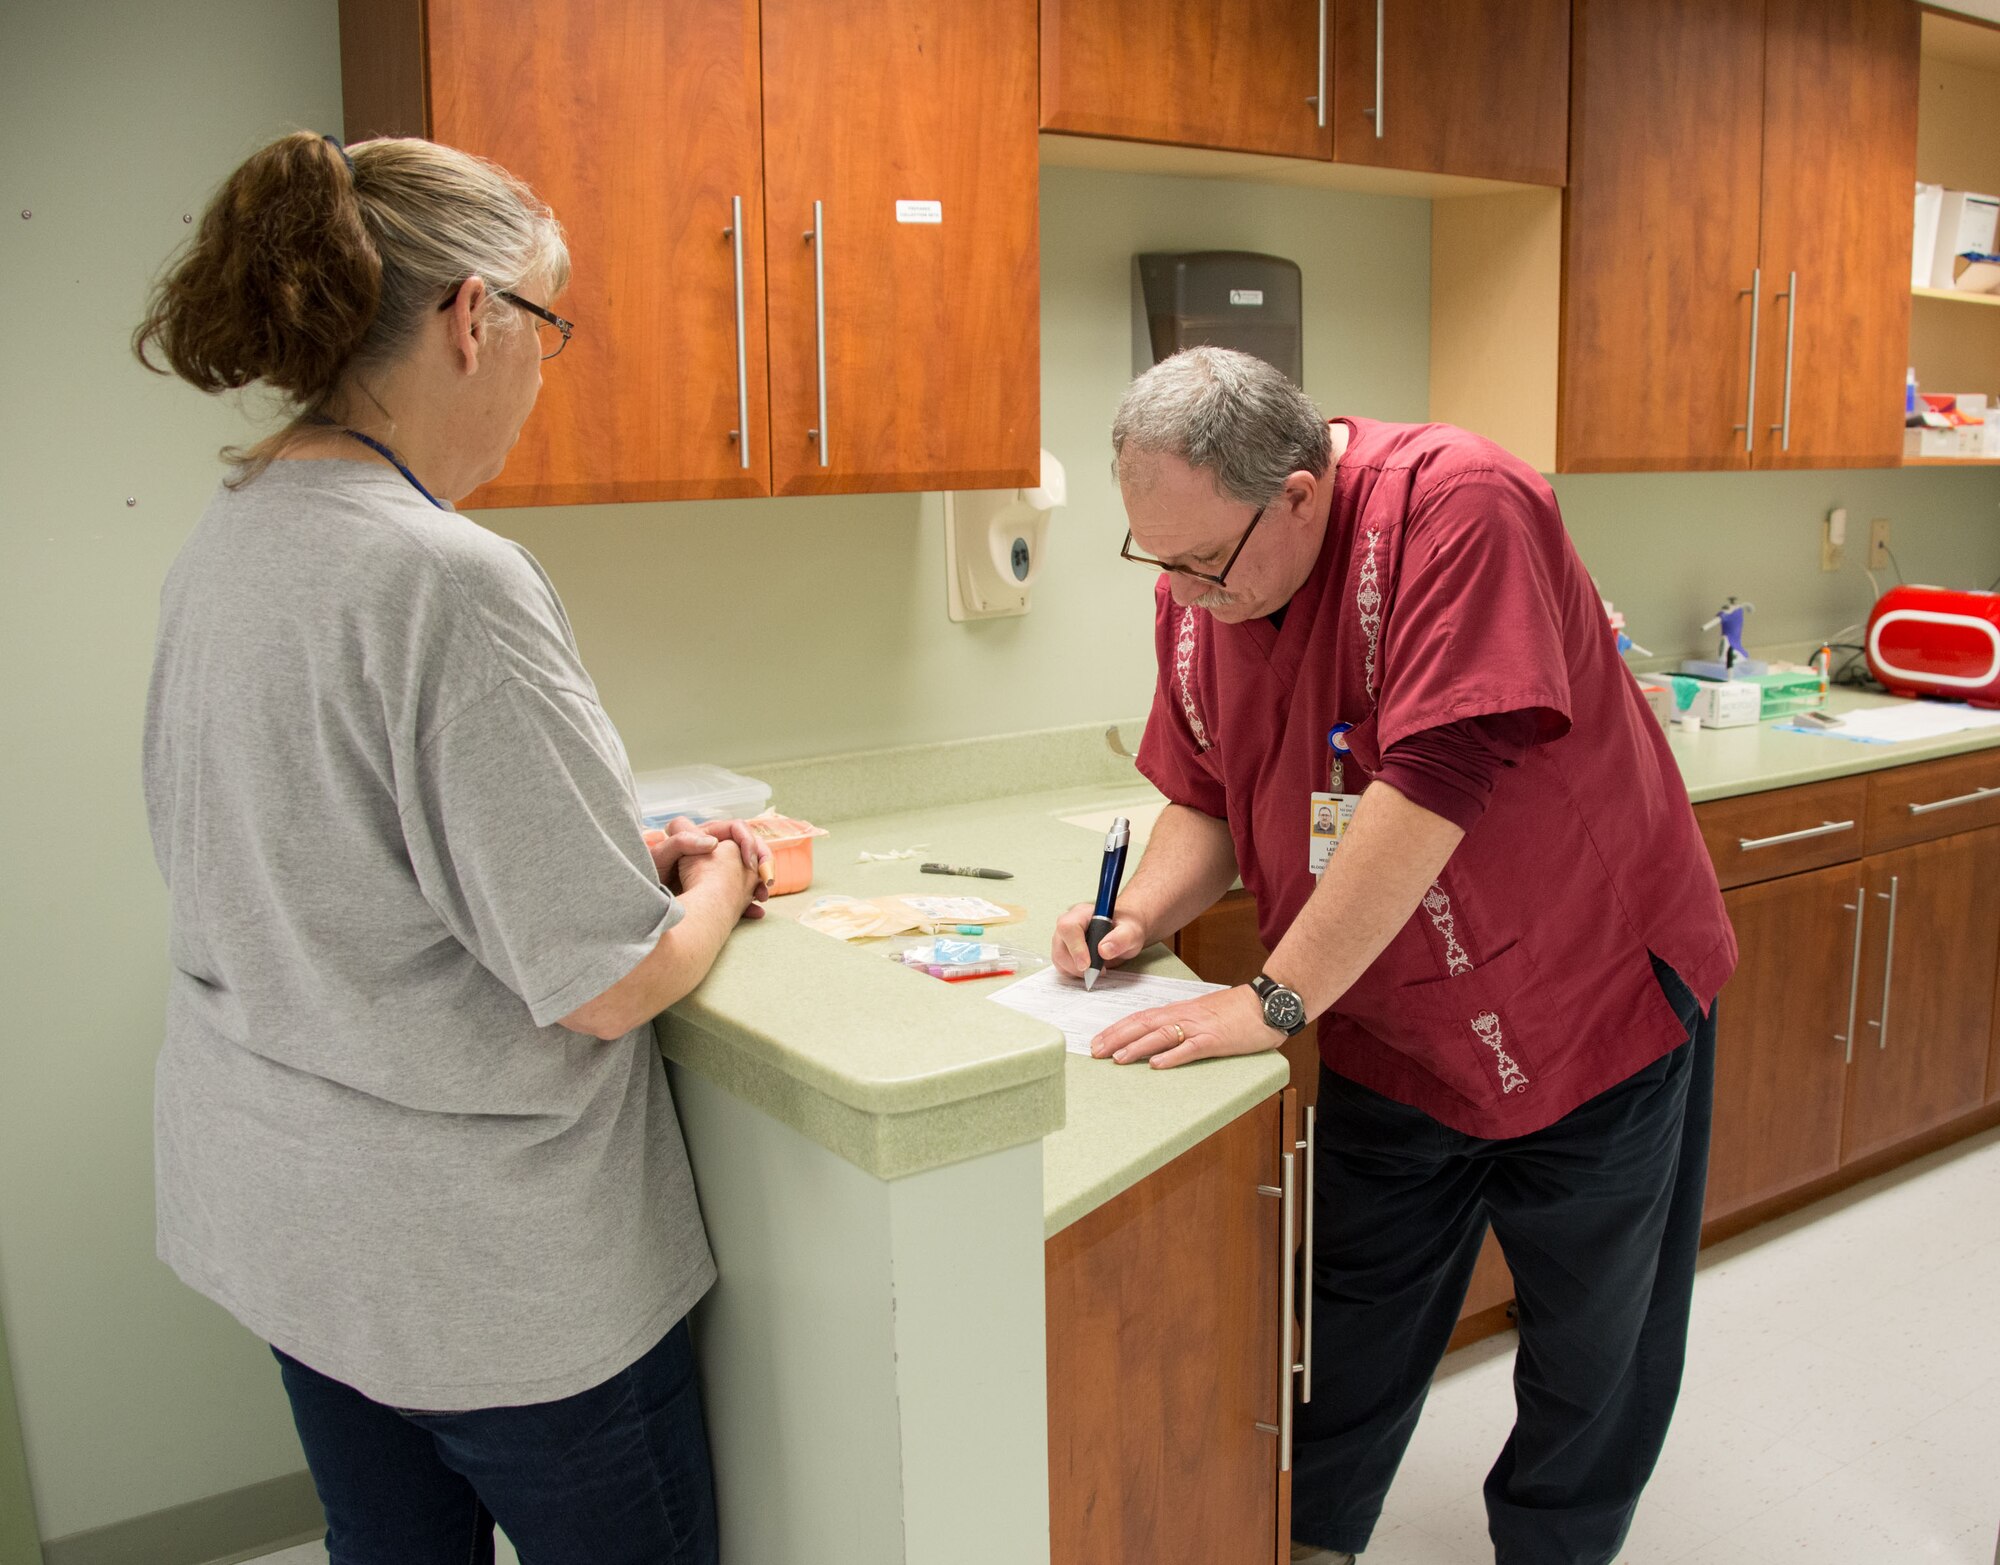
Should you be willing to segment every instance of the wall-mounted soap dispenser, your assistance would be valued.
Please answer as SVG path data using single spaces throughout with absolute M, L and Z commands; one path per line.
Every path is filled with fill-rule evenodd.
M 1066 504 L 1066 479 L 1059 461 L 1045 449 L 1040 453 L 1041 481 L 1036 488 L 947 492 L 943 494 L 949 618 L 957 622 L 1027 614 L 1030 606 L 1029 590 L 1041 567 L 1048 522 L 1054 508 Z

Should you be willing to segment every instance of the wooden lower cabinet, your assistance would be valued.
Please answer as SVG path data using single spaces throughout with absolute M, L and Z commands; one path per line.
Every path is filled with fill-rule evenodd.
M 1842 1155 L 1849 1162 L 1882 1151 L 1975 1110 L 1984 1101 L 1991 1045 L 1996 964 L 2000 964 L 2000 826 L 1934 840 L 1865 859 L 1868 923 L 1854 1061 L 1848 1085 Z
M 1302 1212 L 1287 1235 L 1282 1222 L 1282 1157 L 1298 1138 L 1296 1100 L 1289 1088 L 1238 1118 L 1159 1170 L 1048 1240 L 1046 1252 L 1051 1565 L 1269 1565 L 1289 1557 L 1289 1472 L 1280 1470 L 1280 1405 L 1293 1391 L 1280 1363 L 1283 1268 L 1295 1264 Z M 1303 1200 L 1304 1170 L 1293 1160 L 1295 1187 Z
M 1723 895 L 1741 952 L 1740 965 L 1719 1000 L 1715 1101 L 1705 1218 L 1725 1216 L 1836 1171 L 1840 1163 L 1848 1073 L 1846 1040 L 1851 1020 L 1858 1027 L 1858 972 L 1867 917 L 1860 904 L 1861 867 L 1851 863 L 1740 887 Z

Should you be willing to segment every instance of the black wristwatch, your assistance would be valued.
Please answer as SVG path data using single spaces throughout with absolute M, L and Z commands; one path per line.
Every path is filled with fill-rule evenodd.
M 1249 986 L 1262 1002 L 1264 1020 L 1268 1025 L 1290 1037 L 1296 1036 L 1306 1025 L 1307 1018 L 1304 1004 L 1298 993 L 1265 974 L 1260 974 L 1250 982 Z

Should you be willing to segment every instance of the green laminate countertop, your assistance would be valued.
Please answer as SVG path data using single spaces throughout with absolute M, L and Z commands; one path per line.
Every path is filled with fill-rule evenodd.
M 1816 782 L 1956 755 L 2000 745 L 2000 727 L 1969 729 L 1937 739 L 1884 745 L 1859 743 L 1835 737 L 1782 731 L 1767 722 L 1741 728 L 1669 733 L 1669 742 L 1694 803 Z M 1873 707 L 1911 705 L 1896 698 L 1837 689 L 1830 693 L 1826 709 L 1832 716 Z
M 815 886 L 780 903 L 780 914 L 739 930 L 705 984 L 657 1024 L 664 1053 L 879 1177 L 891 1179 L 1037 1139 L 1045 1144 L 1045 1225 L 1052 1234 L 1136 1182 L 1286 1084 L 1286 1066 L 1276 1053 L 1161 1072 L 1070 1056 L 1054 1029 L 988 1001 L 1002 982 L 947 985 L 899 968 L 882 942 L 842 943 L 792 921 L 817 895 L 965 892 L 1024 907 L 1024 922 L 995 927 L 987 938 L 1045 954 L 1056 917 L 1095 889 L 1102 835 L 1062 817 L 1124 811 L 1135 814 L 1135 837 L 1142 842 L 1160 796 L 1134 770 L 1121 778 L 970 802 L 940 802 L 835 820 L 817 845 Z M 1935 740 L 1883 746 L 1781 731 L 1768 724 L 1669 735 L 1672 750 L 1695 803 L 1929 760 L 2000 745 L 2000 727 L 1972 730 Z M 859 863 L 857 855 L 921 846 L 921 858 L 1009 869 L 1016 878 L 998 881 L 922 875 L 917 860 Z M 1836 713 L 1889 703 L 1892 698 L 1836 690 L 1828 705 Z M 1147 970 L 1186 974 L 1171 953 L 1156 948 L 1142 960 Z
M 800 927 L 790 918 L 821 894 L 971 893 L 1026 909 L 1025 921 L 991 928 L 986 939 L 1045 955 L 1059 914 L 1095 891 L 1103 834 L 1061 819 L 1160 799 L 1134 772 L 1128 781 L 837 821 L 816 844 L 815 883 L 809 891 L 780 901 L 780 913 L 739 930 L 705 984 L 658 1023 L 663 1052 L 879 1177 L 894 1178 L 1036 1139 L 1044 1141 L 1045 1231 L 1054 1234 L 1286 1085 L 1287 1063 L 1276 1053 L 1160 1071 L 1070 1055 L 1056 1030 L 989 1001 L 1007 980 L 948 985 L 901 968 L 882 941 L 846 943 Z M 1009 869 L 1015 878 L 999 881 L 924 875 L 917 866 L 928 859 Z M 858 863 L 859 852 L 901 849 L 926 844 L 921 860 Z M 1157 947 L 1138 964 L 1148 971 L 1188 976 L 1173 955 Z

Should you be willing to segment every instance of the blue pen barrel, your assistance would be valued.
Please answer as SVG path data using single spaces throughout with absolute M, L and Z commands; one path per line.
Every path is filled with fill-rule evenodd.
M 1115 817 L 1107 835 L 1094 914 L 1086 927 L 1085 935 L 1089 961 L 1083 980 L 1087 989 L 1093 985 L 1103 965 L 1100 953 L 1100 941 L 1112 930 L 1116 898 L 1122 879 L 1130 838 L 1129 822 L 1124 816 Z
M 1121 884 L 1127 855 L 1127 844 L 1121 841 L 1116 847 L 1108 847 L 1105 853 L 1094 910 L 1095 918 L 1111 919 L 1113 915 L 1116 897 Z

